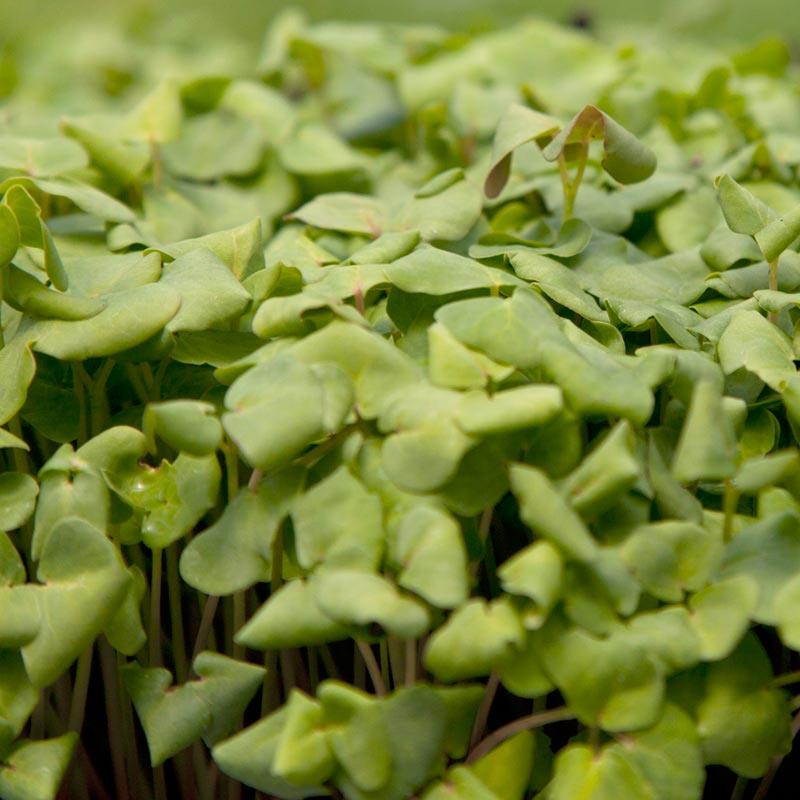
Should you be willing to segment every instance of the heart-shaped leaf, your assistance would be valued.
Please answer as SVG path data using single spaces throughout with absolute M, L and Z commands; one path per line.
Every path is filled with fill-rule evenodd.
M 172 675 L 163 668 L 144 669 L 134 662 L 123 668 L 122 675 L 125 686 L 132 699 L 148 741 L 152 765 L 157 766 L 201 737 L 212 746 L 229 732 L 263 681 L 264 669 L 258 666 L 242 663 L 216 653 L 205 652 L 198 654 L 193 666 L 198 678 L 171 690 Z

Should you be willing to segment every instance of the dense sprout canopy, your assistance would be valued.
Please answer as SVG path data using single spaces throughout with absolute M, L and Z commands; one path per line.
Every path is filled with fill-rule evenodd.
M 787 46 L 777 38 L 719 50 L 687 41 L 610 43 L 536 19 L 488 32 L 460 36 L 434 27 L 308 21 L 293 11 L 275 19 L 255 60 L 234 43 L 208 41 L 200 48 L 135 29 L 57 38 L 58 47 L 26 47 L 0 64 L 0 290 L 0 798 L 49 800 L 63 783 L 68 796 L 165 797 L 331 797 L 349 800 L 689 800 L 768 790 L 798 728 L 796 686 L 800 681 L 800 383 L 796 366 L 800 312 L 800 92 Z

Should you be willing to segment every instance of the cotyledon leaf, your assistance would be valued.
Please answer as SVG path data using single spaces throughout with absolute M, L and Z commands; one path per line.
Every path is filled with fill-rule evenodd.
M 92 317 L 104 310 L 105 304 L 101 299 L 65 294 L 51 290 L 30 274 L 12 265 L 7 268 L 5 276 L 4 299 L 12 307 L 43 319 L 80 320 Z
M 24 334 L 18 334 L 0 349 L 0 424 L 5 424 L 23 407 L 27 394 L 28 388 L 33 380 L 36 369 L 35 359 L 31 351 L 32 345 L 32 339 Z
M 151 452 L 156 452 L 156 435 L 177 450 L 197 456 L 207 455 L 214 452 L 220 445 L 223 437 L 223 431 L 214 406 L 210 403 L 188 400 L 174 400 L 148 404 L 145 409 L 142 425 L 144 434 L 148 439 L 148 447 Z
M 124 598 L 130 579 L 116 548 L 100 531 L 81 519 L 69 517 L 56 524 L 43 546 L 37 572 L 39 584 L 20 587 L 28 592 L 28 602 L 38 610 L 41 623 L 35 637 L 21 649 L 27 672 L 33 684 L 39 687 L 52 683 L 86 648 L 107 626 Z
M 421 635 L 430 626 L 430 615 L 426 606 L 411 596 L 400 592 L 393 583 L 381 575 L 357 569 L 332 567 L 315 571 L 311 579 L 311 586 L 315 601 L 324 614 L 340 624 L 354 626 L 368 626 L 372 623 L 378 623 L 389 632 L 402 637 L 413 637 Z
M 292 500 L 302 487 L 305 475 L 302 469 L 290 469 L 263 478 L 255 490 L 245 487 L 230 501 L 221 516 L 213 525 L 196 535 L 181 554 L 180 565 L 181 576 L 189 585 L 209 595 L 227 595 L 244 589 L 259 581 L 267 581 L 271 578 L 272 544 L 282 521 L 289 512 Z
M 254 466 L 263 469 L 270 469 L 283 465 L 301 453 L 305 447 L 340 428 L 350 411 L 353 399 L 353 387 L 349 376 L 333 363 L 307 365 L 286 353 L 255 367 L 236 380 L 226 394 L 225 403 L 228 410 L 222 417 L 222 423 L 228 434 L 238 445 L 245 458 Z
M 240 662 L 219 654 L 206 651 L 198 655 L 192 667 L 199 677 L 171 690 L 172 676 L 165 668 L 143 668 L 133 662 L 122 669 L 123 682 L 132 699 L 148 741 L 151 764 L 157 766 L 201 737 L 212 745 L 229 733 L 238 718 L 263 681 L 264 669 L 259 666 Z
M 525 634 L 518 615 L 506 597 L 489 603 L 481 599 L 471 600 L 454 611 L 445 623 L 432 634 L 426 647 L 424 658 L 427 668 L 442 681 L 450 682 L 488 674 L 516 649 L 521 646 Z
M 431 506 L 417 505 L 393 521 L 392 558 L 401 565 L 397 580 L 399 585 L 418 594 L 433 605 L 442 608 L 454 608 L 466 601 L 469 590 L 467 568 L 467 554 L 461 531 L 455 519 L 442 509 Z
M 18 472 L 2 472 L 0 476 L 0 530 L 14 530 L 22 526 L 32 515 L 35 507 L 39 488 L 35 480 L 29 475 Z
M 167 323 L 167 329 L 172 332 L 207 330 L 225 323 L 244 312 L 250 301 L 250 295 L 232 274 L 230 269 L 213 253 L 206 248 L 188 251 L 163 267 L 159 286 L 166 287 L 180 294 L 181 302 L 176 314 Z
M 581 561 L 590 561 L 597 553 L 598 547 L 585 524 L 575 511 L 571 508 L 567 500 L 556 488 L 543 472 L 533 467 L 521 464 L 513 464 L 510 469 L 511 488 L 520 503 L 520 517 L 533 531 L 546 538 L 563 550 L 567 557 Z
M 55 797 L 70 763 L 74 751 L 78 742 L 78 735 L 71 732 L 57 738 L 36 741 L 21 740 L 12 746 L 9 752 L 4 754 L 0 763 L 0 794 L 9 800 L 48 800 Z
M 269 598 L 237 633 L 234 640 L 238 643 L 257 650 L 272 650 L 315 645 L 347 638 L 351 632 L 347 626 L 338 623 L 321 611 L 314 598 L 313 590 L 305 579 L 298 578 L 288 582 L 271 594 Z
M 373 569 L 379 565 L 383 550 L 384 535 L 383 524 L 383 511 L 378 497 L 367 490 L 363 485 L 345 466 L 341 466 L 323 480 L 311 487 L 293 501 L 291 510 L 298 562 L 304 569 L 313 569 L 318 563 Z
M 56 320 L 40 321 L 27 331 L 34 343 L 34 349 L 62 360 L 83 360 L 94 357 L 110 356 L 140 344 L 164 328 L 181 306 L 181 297 L 176 291 L 160 284 L 148 284 L 143 286 L 106 295 L 104 299 L 106 304 L 102 311 L 87 319 L 71 321 Z
M 551 140 L 543 150 L 544 157 L 551 162 L 563 155 L 570 162 L 576 148 L 592 139 L 602 139 L 604 151 L 601 163 L 605 170 L 614 178 L 623 184 L 634 183 L 645 180 L 652 175 L 656 167 L 656 158 L 654 153 L 631 133 L 617 122 L 595 106 L 587 105 Z
M 495 197 L 500 194 L 509 177 L 514 150 L 526 143 L 533 142 L 540 146 L 549 142 L 561 127 L 561 123 L 556 119 L 519 104 L 514 104 L 509 108 L 501 119 L 494 138 L 491 161 L 491 166 L 485 181 L 484 190 L 488 197 Z

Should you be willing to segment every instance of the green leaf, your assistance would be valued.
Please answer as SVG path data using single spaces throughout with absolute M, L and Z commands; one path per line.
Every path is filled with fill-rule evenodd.
M 640 475 L 640 466 L 634 455 L 635 439 L 632 429 L 627 421 L 621 421 L 608 433 L 575 470 L 560 483 L 560 489 L 568 498 L 573 508 L 585 518 L 590 518 L 614 505 L 636 482 Z
M 472 765 L 472 772 L 485 786 L 497 796 L 511 800 L 523 800 L 527 790 L 535 758 L 536 742 L 534 734 L 530 731 L 523 731 L 506 740 Z
M 62 360 L 84 360 L 89 358 L 113 355 L 143 343 L 159 332 L 175 315 L 181 303 L 180 295 L 168 287 L 157 284 L 149 284 L 140 287 L 121 291 L 106 296 L 104 309 L 90 318 L 76 321 L 49 320 L 38 323 L 35 329 L 35 350 Z
M 622 555 L 628 567 L 648 592 L 658 599 L 668 602 L 681 602 L 684 591 L 697 591 L 704 587 L 722 557 L 723 544 L 719 535 L 691 522 L 672 520 L 667 520 L 637 527 L 622 547 Z
M 543 154 L 547 160 L 554 161 L 563 155 L 568 161 L 572 160 L 575 146 L 587 143 L 593 139 L 602 139 L 604 150 L 601 162 L 604 169 L 615 179 L 623 184 L 636 183 L 644 180 L 652 175 L 656 167 L 656 158 L 654 153 L 630 132 L 595 106 L 587 105 L 562 129 L 544 149 Z
M 535 605 L 535 614 L 527 609 L 523 619 L 526 627 L 531 627 L 534 622 L 541 624 L 549 611 L 560 597 L 563 586 L 564 563 L 560 551 L 547 541 L 540 541 L 526 547 L 504 563 L 498 570 L 498 576 L 501 580 L 504 591 L 531 599 Z
M 343 465 L 297 498 L 292 507 L 296 551 L 299 564 L 306 569 L 311 569 L 320 564 L 368 569 L 376 569 L 382 558 L 384 536 L 381 503 Z
M 163 549 L 193 529 L 207 511 L 215 506 L 221 477 L 219 463 L 214 455 L 196 457 L 181 453 L 174 462 L 163 461 L 158 469 L 140 468 L 128 475 L 121 489 L 124 500 L 140 510 L 143 516 L 141 525 L 142 541 L 151 549 Z
M 289 800 L 318 796 L 323 787 L 309 786 L 298 786 L 289 782 L 277 774 L 274 768 L 274 762 L 281 744 L 283 731 L 287 722 L 288 710 L 285 706 L 215 746 L 212 751 L 214 761 L 224 773 L 260 791 L 280 796 Z
M 13 530 L 21 527 L 32 516 L 35 506 L 39 488 L 35 480 L 30 476 L 23 473 L 13 472 L 0 473 L 0 524 L 3 530 Z
M 159 285 L 168 287 L 180 295 L 181 303 L 177 313 L 167 322 L 167 329 L 172 332 L 191 331 L 201 331 L 227 323 L 244 312 L 250 301 L 250 295 L 239 283 L 225 264 L 208 249 L 199 249 L 191 251 L 164 265 Z
M 28 678 L 21 658 L 18 652 L 4 650 L 0 655 L 0 753 L 6 753 L 14 740 L 21 732 L 39 700 L 39 691 L 33 687 Z M 0 757 L 0 763 L 4 760 Z
M 329 778 L 334 769 L 335 763 L 331 750 L 328 733 L 325 729 L 325 713 L 320 703 L 307 697 L 295 688 L 289 695 L 286 704 L 286 718 L 273 762 L 273 768 L 279 776 L 294 784 L 320 784 Z
M 78 741 L 77 734 L 67 733 L 60 737 L 41 741 L 23 740 L 15 744 L 9 752 L 4 755 L 0 764 L 0 793 L 9 800 L 54 800 L 67 769 Z
M 505 598 L 489 603 L 481 599 L 473 599 L 455 610 L 444 624 L 433 633 L 428 641 L 424 657 L 425 665 L 440 681 L 451 682 L 489 674 L 495 668 L 523 642 L 524 632 L 518 616 L 511 604 Z
M 262 224 L 260 219 L 255 219 L 236 228 L 212 233 L 192 239 L 188 239 L 158 248 L 162 252 L 176 259 L 196 250 L 207 249 L 228 267 L 235 277 L 239 279 L 256 272 L 264 266 L 263 255 Z M 223 284 L 232 287 L 232 283 L 226 279 Z M 228 290 L 233 294 L 236 290 L 232 288 Z
M 520 503 L 520 516 L 523 522 L 536 533 L 546 538 L 561 549 L 568 558 L 586 562 L 596 556 L 598 548 L 589 531 L 582 520 L 543 472 L 535 468 L 515 463 L 510 469 L 511 488 Z
M 80 170 L 87 165 L 87 157 L 80 145 L 64 137 L 42 138 L 25 138 L 13 136 L 2 136 L 0 140 L 0 167 L 35 176 L 47 176 Z
M 484 184 L 484 192 L 489 198 L 497 197 L 508 182 L 514 150 L 529 142 L 534 142 L 541 147 L 551 140 L 561 127 L 558 120 L 522 105 L 515 104 L 510 106 L 500 121 L 494 138 L 490 168 Z
M 753 581 L 743 575 L 714 583 L 692 595 L 688 603 L 691 614 L 691 624 L 700 641 L 700 654 L 705 661 L 712 661 L 727 657 L 737 645 L 749 627 L 750 618 L 755 610 L 758 597 L 758 587 Z
M 22 335 L 17 335 L 0 348 L 0 424 L 6 424 L 24 405 L 28 389 L 34 377 L 36 369 L 36 362 L 31 350 L 32 343 L 30 338 Z
M 350 568 L 327 568 L 318 570 L 312 575 L 311 584 L 314 600 L 321 611 L 333 621 L 343 625 L 368 626 L 372 623 L 378 623 L 390 633 L 405 638 L 421 636 L 430 626 L 429 613 L 424 605 L 410 596 L 403 594 L 387 579 L 377 574 Z
M 180 130 L 183 114 L 178 86 L 174 79 L 167 78 L 163 80 L 145 96 L 138 103 L 127 115 L 122 127 L 126 137 L 154 142 L 166 142 L 176 138 Z
M 499 800 L 499 796 L 490 790 L 468 767 L 456 766 L 449 770 L 443 780 L 430 786 L 422 796 L 422 800 Z
M 36 636 L 21 648 L 27 672 L 34 686 L 41 687 L 52 683 L 93 641 L 108 625 L 125 597 L 130 579 L 116 548 L 101 532 L 88 523 L 75 517 L 67 517 L 54 526 L 43 546 L 37 572 L 38 584 L 20 587 L 13 591 L 25 591 L 27 603 L 36 608 L 41 622 Z
M 764 229 L 775 217 L 774 212 L 750 192 L 726 174 L 716 179 L 717 194 L 722 211 L 729 228 L 736 233 L 754 236 Z
M 776 624 L 775 603 L 779 592 L 797 573 L 797 560 L 800 556 L 800 536 L 797 529 L 798 515 L 792 510 L 786 510 L 745 526 L 727 546 L 720 571 L 720 577 L 745 576 L 755 582 L 758 589 L 758 599 L 752 617 L 757 621 L 771 625 Z
M 9 264 L 16 254 L 20 244 L 20 232 L 18 223 L 15 215 L 9 206 L 4 203 L 0 206 L 0 268 L 4 267 Z
M 443 295 L 483 288 L 498 291 L 502 287 L 523 286 L 523 282 L 510 273 L 493 267 L 488 267 L 468 258 L 429 246 L 423 246 L 386 266 L 384 272 L 387 278 L 393 285 L 406 292 L 436 295 Z
M 34 529 L 30 552 L 35 559 L 40 558 L 42 547 L 53 529 L 62 519 L 73 516 L 83 519 L 99 530 L 104 530 L 109 522 L 111 501 L 107 485 L 98 471 L 75 454 L 70 445 L 64 445 L 45 463 L 40 472 L 41 485 L 34 523 Z
M 719 388 L 714 382 L 703 381 L 696 383 L 688 411 L 675 452 L 672 467 L 673 475 L 684 484 L 699 480 L 721 480 L 732 477 L 735 471 L 735 435 L 733 428 L 722 407 L 722 396 Z
M 61 122 L 61 128 L 65 134 L 79 143 L 89 156 L 93 164 L 114 180 L 124 185 L 130 184 L 139 179 L 149 163 L 149 149 L 142 143 L 126 143 L 77 120 L 67 120 Z
M 314 592 L 307 581 L 299 578 L 289 582 L 273 593 L 240 630 L 234 638 L 237 643 L 257 650 L 277 650 L 295 647 L 315 645 L 347 638 L 349 631 L 346 627 L 336 622 L 322 612 L 314 599 Z
M 404 800 L 416 792 L 428 778 L 441 755 L 446 734 L 447 714 L 444 702 L 433 688 L 423 685 L 402 688 L 380 704 L 382 720 L 391 755 L 392 770 L 390 781 L 374 793 L 361 791 L 348 780 L 341 781 L 340 786 L 347 796 L 359 800 Z
M 784 692 L 766 687 L 773 674 L 765 651 L 751 633 L 727 659 L 711 665 L 706 675 L 705 690 L 696 711 L 698 732 L 700 736 L 706 763 L 721 764 L 748 778 L 756 778 L 764 774 L 772 758 L 787 753 L 791 747 L 789 710 Z
M 241 663 L 222 655 L 206 651 L 198 655 L 193 666 L 199 678 L 171 689 L 172 675 L 164 668 L 145 669 L 134 663 L 126 665 L 121 672 L 125 687 L 130 695 L 147 738 L 152 766 L 157 766 L 201 738 L 212 745 L 228 734 L 263 681 L 264 669 L 259 666 Z
M 234 382 L 224 398 L 227 411 L 222 418 L 223 425 L 244 456 L 253 466 L 266 470 L 281 466 L 300 454 L 305 447 L 340 428 L 350 411 L 353 388 L 347 374 L 333 364 L 307 366 L 288 355 L 281 355 L 268 362 L 258 365 Z
M 64 294 L 49 289 L 30 274 L 12 265 L 8 266 L 5 276 L 4 299 L 12 307 L 36 317 L 45 319 L 76 320 L 87 319 L 101 312 L 105 307 L 105 303 L 99 299 Z
M 225 111 L 214 111 L 189 118 L 183 124 L 180 138 L 167 142 L 162 150 L 165 167 L 174 175 L 198 181 L 208 181 L 227 176 L 243 176 L 254 172 L 260 162 L 262 153 L 262 138 L 258 129 L 245 119 Z
M 104 221 L 115 222 L 132 222 L 136 219 L 133 211 L 121 202 L 88 184 L 67 178 L 49 179 L 27 178 L 10 178 L 0 183 L 0 191 L 7 191 L 13 187 L 18 186 L 27 190 L 36 189 L 47 195 L 66 198 L 83 211 Z M 27 244 L 27 235 L 23 234 L 23 243 Z M 41 246 L 41 244 L 31 242 L 32 246 Z M 23 222 L 20 223 L 22 233 Z
M 540 426 L 552 420 L 563 408 L 562 394 L 558 387 L 543 385 L 532 385 L 509 389 L 489 396 L 481 392 L 472 392 L 464 395 L 456 411 L 456 422 L 467 434 L 481 436 L 505 433 L 521 429 Z
M 570 708 L 584 724 L 596 726 L 615 732 L 640 730 L 656 723 L 662 712 L 664 684 L 661 668 L 650 655 L 624 634 L 618 633 L 604 639 L 596 637 L 577 627 L 566 628 L 560 620 L 552 619 L 540 630 L 532 635 L 538 646 L 538 654 L 546 673 L 564 695 Z
M 399 586 L 414 592 L 433 605 L 442 608 L 455 608 L 465 602 L 469 593 L 467 566 L 467 554 L 460 527 L 456 521 L 444 511 L 432 506 L 416 505 L 396 521 L 393 532 L 392 557 L 401 566 L 397 579 Z
M 152 452 L 156 452 L 157 446 L 155 442 L 156 436 L 175 449 L 196 456 L 204 456 L 212 453 L 220 446 L 223 436 L 222 426 L 217 417 L 215 407 L 208 403 L 189 400 L 173 400 L 164 402 L 148 404 L 145 409 L 142 426 L 145 434 L 148 438 L 148 449 Z
M 272 557 L 272 543 L 282 521 L 288 513 L 291 501 L 302 485 L 304 475 L 299 471 L 290 470 L 262 480 L 255 491 L 244 488 L 229 502 L 220 518 L 211 526 L 193 538 L 181 554 L 180 569 L 183 579 L 196 589 L 210 595 L 227 595 L 246 588 L 259 581 L 270 580 Z
M 146 587 L 146 580 L 140 570 L 131 566 L 128 570 L 131 579 L 128 590 L 121 604 L 104 632 L 106 637 L 113 648 L 125 655 L 132 656 L 139 652 L 146 642 L 147 637 L 141 622 L 141 607 Z
M 769 262 L 775 261 L 800 235 L 800 206 L 772 221 L 759 231 L 754 237 L 765 258 Z
M 719 340 L 718 347 L 719 362 L 724 372 L 729 375 L 739 369 L 744 369 L 756 375 L 763 381 L 777 391 L 781 391 L 796 374 L 794 365 L 792 348 L 787 336 L 775 325 L 770 324 L 759 312 L 749 310 L 740 310 L 732 315 Z
M 623 741 L 607 745 L 595 756 L 586 745 L 574 744 L 557 755 L 554 780 L 546 789 L 545 796 L 550 800 L 559 800 L 571 797 L 611 798 L 615 797 L 648 798 L 655 800 L 700 800 L 705 777 L 697 733 L 691 719 L 676 706 L 667 703 L 662 717 L 656 725 L 644 732 L 626 735 Z

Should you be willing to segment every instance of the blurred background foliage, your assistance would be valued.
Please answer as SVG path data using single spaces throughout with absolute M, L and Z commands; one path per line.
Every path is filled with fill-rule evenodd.
M 193 0 L 62 0 L 0 0 L 1 36 L 6 42 L 93 20 L 120 25 L 152 25 L 168 33 L 185 26 L 194 31 L 234 34 L 244 42 L 254 44 L 274 14 L 290 5 L 303 9 L 311 19 L 377 20 L 432 23 L 460 29 L 503 25 L 527 14 L 545 16 L 561 22 L 577 21 L 590 24 L 602 35 L 624 35 L 632 28 L 643 25 L 652 32 L 677 31 L 696 34 L 704 38 L 747 38 L 773 33 L 800 40 L 800 22 L 796 0 L 403 0 L 293 0 Z

